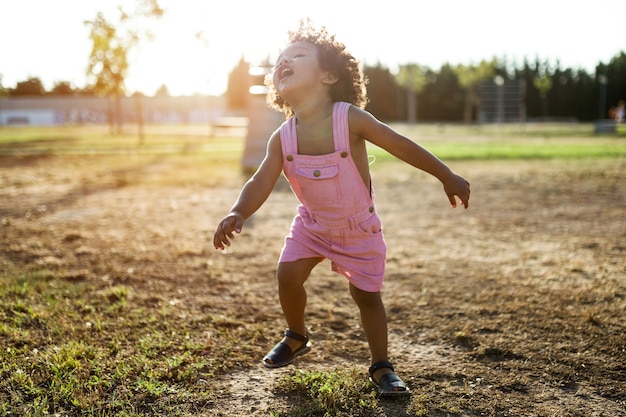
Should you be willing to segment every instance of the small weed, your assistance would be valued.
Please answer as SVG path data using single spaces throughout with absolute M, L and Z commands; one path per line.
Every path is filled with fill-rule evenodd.
M 467 350 L 471 350 L 473 346 L 473 344 L 471 338 L 468 333 L 464 330 L 460 330 L 462 331 L 456 331 L 453 336 L 454 338 L 454 345 L 460 348 Z
M 297 394 L 302 400 L 290 410 L 289 415 L 308 416 L 324 415 L 329 416 L 338 416 L 342 415 L 361 416 L 371 415 L 378 406 L 378 402 L 374 392 L 371 388 L 362 374 L 355 369 L 337 370 L 331 372 L 323 371 L 297 371 L 279 381 L 276 388 L 279 391 L 292 394 Z

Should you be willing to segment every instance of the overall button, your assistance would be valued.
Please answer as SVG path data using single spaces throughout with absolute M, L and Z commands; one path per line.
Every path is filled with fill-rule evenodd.
M 287 158 L 286 156 L 287 161 L 293 161 L 293 156 L 291 155 L 287 155 Z
M 348 152 L 344 151 L 342 153 L 341 151 L 341 156 L 342 158 L 346 158 L 348 156 Z
M 369 212 L 372 213 L 374 212 L 374 207 L 369 206 L 371 207 L 369 207 Z
M 315 177 L 319 177 L 321 174 L 320 170 L 315 170 L 313 173 L 313 174 Z

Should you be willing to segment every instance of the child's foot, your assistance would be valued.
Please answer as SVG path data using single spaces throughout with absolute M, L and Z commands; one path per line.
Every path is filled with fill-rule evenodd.
M 394 369 L 391 363 L 387 361 L 381 361 L 372 365 L 369 369 L 370 382 L 375 386 L 379 395 L 385 397 L 390 397 L 405 396 L 410 394 L 410 392 L 403 381 L 395 374 Z
M 285 330 L 285 337 L 282 341 L 275 345 L 273 349 L 263 358 L 263 364 L 269 368 L 277 368 L 285 366 L 293 362 L 295 358 L 309 352 L 310 350 L 308 331 L 305 337 L 289 329 Z M 290 346 L 295 344 L 291 341 L 301 342 L 299 346 L 300 347 Z

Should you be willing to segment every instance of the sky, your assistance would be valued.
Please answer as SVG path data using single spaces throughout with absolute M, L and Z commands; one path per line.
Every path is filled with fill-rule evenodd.
M 521 66 L 524 60 L 559 63 L 562 68 L 583 69 L 593 75 L 598 63 L 607 63 L 622 51 L 626 52 L 626 35 L 623 30 L 626 13 L 626 2 L 617 0 L 529 0 L 521 1 L 491 0 L 449 0 L 445 1 L 399 0 L 370 1 L 338 0 L 281 1 L 271 0 L 159 0 L 160 6 L 166 10 L 163 18 L 149 25 L 155 39 L 141 44 L 130 57 L 130 69 L 126 85 L 129 93 L 140 91 L 150 96 L 164 83 L 172 95 L 219 94 L 225 92 L 228 75 L 242 57 L 253 65 L 267 58 L 273 61 L 287 38 L 287 31 L 295 29 L 300 18 L 310 17 L 317 26 L 326 26 L 363 64 L 374 65 L 379 63 L 394 72 L 400 64 L 416 63 L 438 71 L 443 64 L 473 64 L 494 58 Z M 31 77 L 38 77 L 49 90 L 59 81 L 69 82 L 76 88 L 85 87 L 87 62 L 91 46 L 88 27 L 83 22 L 94 20 L 99 11 L 111 22 L 118 22 L 117 6 L 122 5 L 131 11 L 134 1 L 127 0 L 0 0 L 0 73 L 2 86 L 11 87 Z M 202 40 L 195 37 L 201 31 Z

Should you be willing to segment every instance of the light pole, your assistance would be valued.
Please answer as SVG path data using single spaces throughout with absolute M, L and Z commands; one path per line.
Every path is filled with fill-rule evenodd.
M 606 119 L 606 92 L 607 88 L 606 87 L 608 80 L 607 76 L 601 73 L 598 77 L 598 81 L 600 85 L 599 114 L 599 119 Z
M 494 82 L 497 87 L 497 120 L 498 124 L 502 123 L 504 119 L 504 85 L 505 81 L 504 77 L 500 75 L 496 75 L 494 78 Z

